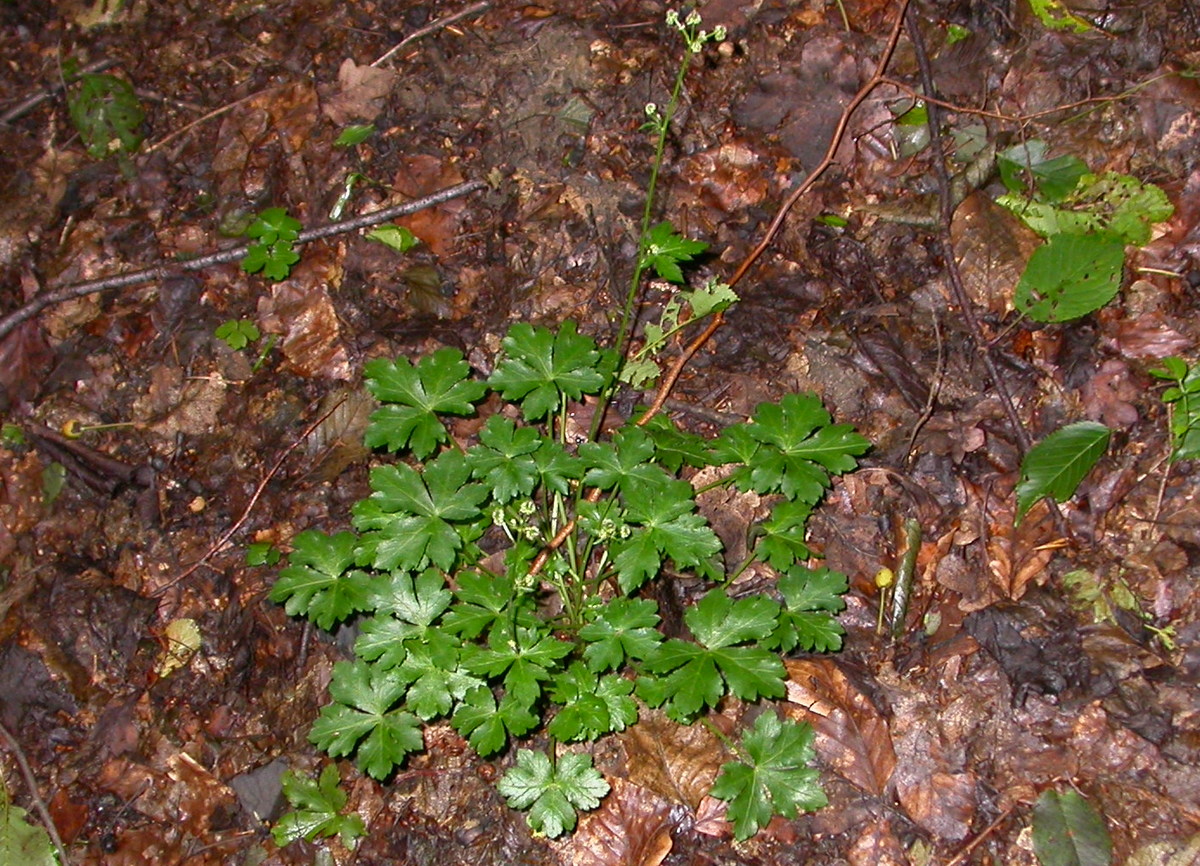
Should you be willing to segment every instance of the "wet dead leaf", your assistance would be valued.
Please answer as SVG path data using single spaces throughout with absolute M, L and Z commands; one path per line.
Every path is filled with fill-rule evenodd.
M 672 850 L 671 828 L 676 824 L 672 819 L 670 803 L 646 788 L 615 778 L 611 780 L 612 789 L 599 808 L 583 816 L 576 831 L 560 850 L 560 862 L 574 866 L 658 866 Z
M 301 376 L 345 380 L 352 378 L 347 350 L 341 338 L 341 325 L 330 293 L 340 287 L 343 275 L 344 245 L 308 244 L 300 262 L 293 270 L 289 278 L 272 286 L 271 298 L 260 299 L 259 312 L 264 333 L 284 333 L 280 347 L 287 369 Z
M 951 225 L 951 238 L 967 294 L 975 304 L 993 313 L 1003 314 L 1012 308 L 1012 298 L 1029 257 L 1040 242 L 1036 234 L 1026 227 L 1010 212 L 1002 208 L 981 192 L 976 192 L 965 199 L 955 212 Z
M 328 94 L 322 93 L 321 110 L 333 123 L 342 126 L 356 120 L 372 120 L 378 115 L 398 76 L 391 70 L 356 64 L 353 59 L 347 58 L 339 68 L 337 88 L 328 88 Z
M 908 866 L 908 861 L 903 848 L 891 827 L 890 821 L 886 818 L 878 818 L 867 824 L 847 851 L 847 862 L 852 866 Z
M 708 792 L 721 766 L 728 758 L 717 738 L 702 725 L 682 726 L 673 722 L 660 712 L 643 712 L 640 722 L 619 736 L 626 750 L 630 781 L 671 802 L 683 803 L 694 809 Z
M 1142 360 L 1164 358 L 1185 353 L 1192 347 L 1194 341 L 1176 330 L 1176 324 L 1159 311 L 1149 311 L 1135 317 L 1123 318 L 1117 323 L 1115 333 L 1107 342 L 1125 357 Z
M 788 680 L 787 685 L 788 715 L 797 720 L 810 722 L 817 733 L 816 751 L 822 762 L 866 793 L 879 797 L 885 791 L 896 765 L 896 759 L 887 722 L 866 695 L 853 684 L 833 661 L 824 659 L 786 661 Z

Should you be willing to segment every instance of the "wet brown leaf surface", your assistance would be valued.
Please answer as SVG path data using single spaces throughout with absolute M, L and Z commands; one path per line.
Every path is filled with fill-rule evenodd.
M 0 316 L 52 288 L 225 248 L 262 207 L 284 206 L 309 228 L 324 223 L 352 173 L 361 175 L 345 213 L 362 214 L 465 180 L 488 179 L 488 190 L 399 219 L 423 244 L 403 257 L 354 233 L 307 245 L 289 279 L 273 284 L 228 265 L 54 305 L 0 340 L 0 412 L 27 437 L 0 441 L 0 721 L 16 735 L 75 864 L 316 863 L 318 845 L 273 846 L 259 818 L 274 808 L 282 766 L 310 773 L 322 763 L 305 737 L 352 637 L 315 634 L 266 600 L 276 569 L 245 564 L 246 543 L 285 545 L 301 529 L 340 530 L 367 489 L 360 376 L 364 360 L 456 346 L 486 372 L 509 323 L 580 320 L 582 330 L 608 341 L 632 265 L 652 144 L 639 130 L 647 101 L 665 102 L 678 54 L 650 0 L 495 5 L 371 65 L 404 37 L 465 4 L 161 3 L 0 4 L 0 114 L 47 87 L 48 98 L 0 122 Z M 810 545 L 849 577 L 846 650 L 834 658 L 789 658 L 787 715 L 813 724 L 829 807 L 734 845 L 722 804 L 704 796 L 730 752 L 707 727 L 680 728 L 655 713 L 596 751 L 615 792 L 567 841 L 538 840 L 495 791 L 491 773 L 445 725 L 427 732 L 428 750 L 383 786 L 343 765 L 344 786 L 370 832 L 355 854 L 332 848 L 338 866 L 381 864 L 1031 864 L 1030 806 L 1046 787 L 1075 785 L 1107 819 L 1118 863 L 1178 866 L 1195 861 L 1200 819 L 1200 498 L 1192 462 L 1168 465 L 1167 414 L 1150 367 L 1200 346 L 1200 86 L 1187 72 L 1200 63 L 1200 15 L 1193 2 L 1079 8 L 1103 30 L 1078 36 L 1041 27 L 1026 4 L 917 2 L 951 129 L 986 123 L 988 137 L 1044 138 L 1057 153 L 1162 185 L 1177 210 L 1130 263 L 1119 300 L 1081 322 L 1040 327 L 1012 313 L 1012 290 L 1032 249 L 1028 231 L 993 203 L 994 178 L 963 200 L 949 228 L 972 306 L 1021 420 L 1035 441 L 1069 420 L 1096 419 L 1114 429 L 1114 446 L 1058 516 L 1041 506 L 1013 525 L 1020 446 L 952 295 L 930 226 L 930 152 L 901 155 L 891 119 L 912 100 L 898 83 L 881 86 L 853 118 L 832 170 L 801 200 L 741 290 L 744 300 L 678 383 L 673 411 L 682 425 L 707 434 L 789 390 L 811 390 L 877 444 L 862 470 L 839 481 L 811 523 Z M 694 62 L 662 179 L 661 217 L 713 246 L 697 275 L 729 277 L 789 192 L 822 157 L 841 109 L 874 68 L 897 4 L 873 0 L 839 4 L 710 0 L 704 18 L 730 27 L 730 42 Z M 144 147 L 127 168 L 87 157 L 56 89 L 65 61 L 104 61 L 135 86 L 147 112 Z M 910 516 L 925 530 L 905 635 L 893 644 L 875 633 L 878 568 L 897 566 L 899 526 Z M 709 494 L 701 505 L 736 559 L 763 504 L 755 497 Z M 203 643 L 183 668 L 161 676 L 169 623 L 194 619 Z M 279 341 L 257 367 L 257 347 L 236 353 L 213 335 L 228 320 L 248 320 Z M 917 84 L 911 46 L 902 39 L 889 73 L 907 88 Z M 374 123 L 377 133 L 353 149 L 332 145 L 345 123 Z M 1088 572 L 1102 599 L 1075 599 L 1063 576 Z M 31 805 L 7 748 L 0 757 L 15 803 Z M 725 734 L 754 709 L 731 703 L 710 719 Z M 734 591 L 772 585 L 766 568 L 744 576 Z M 947 22 L 970 29 L 967 40 L 948 45 Z M 74 441 L 63 428 L 112 424 Z M 677 607 L 696 593 L 691 582 L 671 592 Z M 645 295 L 651 313 L 667 299 L 657 286 Z

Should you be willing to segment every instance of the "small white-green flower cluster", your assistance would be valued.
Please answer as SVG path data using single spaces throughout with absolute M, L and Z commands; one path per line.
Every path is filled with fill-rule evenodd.
M 513 542 L 519 536 L 530 542 L 535 542 L 542 537 L 542 533 L 538 526 L 530 519 L 536 512 L 537 508 L 535 503 L 530 500 L 523 500 L 516 508 L 516 520 L 511 520 L 508 510 L 503 506 L 498 506 L 491 511 L 492 524 L 501 528 Z
M 680 13 L 676 10 L 668 10 L 666 14 L 667 25 L 678 30 L 684 38 L 691 53 L 698 53 L 706 42 L 723 42 L 727 35 L 726 28 L 722 25 L 716 26 L 711 32 L 699 28 L 702 22 L 700 14 L 694 10 L 689 11 L 686 16 L 681 18 Z

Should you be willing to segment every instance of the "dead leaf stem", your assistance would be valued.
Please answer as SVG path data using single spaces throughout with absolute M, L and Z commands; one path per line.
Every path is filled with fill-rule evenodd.
M 62 287 L 37 296 L 16 310 L 0 319 L 0 341 L 15 328 L 47 308 L 77 298 L 116 288 L 122 288 L 162 280 L 178 273 L 199 271 L 212 266 L 237 261 L 246 254 L 250 244 L 244 244 L 179 263 L 163 263 L 139 270 Z M 437 205 L 482 189 L 487 185 L 484 181 L 474 180 L 448 187 L 426 196 L 356 217 L 301 232 L 296 241 L 298 245 L 372 226 Z

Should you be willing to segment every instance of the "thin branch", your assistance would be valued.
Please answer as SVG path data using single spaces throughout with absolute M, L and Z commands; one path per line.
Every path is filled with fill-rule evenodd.
M 56 96 L 58 92 L 64 89 L 64 84 L 61 78 L 57 82 L 47 85 L 38 92 L 17 103 L 0 114 L 0 126 L 7 125 L 40 105 Z M 102 72 L 116 65 L 118 61 L 111 59 L 103 59 L 87 65 L 78 72 L 82 74 L 93 74 Z
M 212 266 L 236 261 L 243 257 L 249 248 L 248 243 L 180 263 L 161 264 L 140 270 L 67 286 L 36 296 L 21 307 L 0 319 L 0 340 L 4 339 L 12 330 L 50 306 L 99 292 L 157 281 L 179 273 L 199 271 Z M 449 187 L 424 197 L 357 217 L 301 232 L 295 243 L 301 244 L 371 226 L 452 200 L 485 187 L 486 182 L 475 180 Z
M 476 15 L 491 8 L 492 3 L 486 1 L 482 2 L 477 2 L 457 12 L 438 19 L 410 34 L 390 49 L 383 55 L 372 63 L 370 67 L 378 67 L 387 61 L 406 46 L 423 37 L 446 27 L 462 19 Z
M 32 801 L 45 826 L 48 833 L 57 851 L 61 863 L 65 866 L 71 866 L 65 847 L 44 801 L 39 792 L 36 779 L 22 748 L 18 742 L 4 725 L 0 722 L 0 734 L 6 742 L 16 759 L 21 771 Z
M 247 102 L 279 89 L 286 85 L 276 85 L 250 94 L 213 110 L 175 130 L 158 141 L 143 148 L 141 152 L 146 155 L 164 147 L 171 142 L 185 134 L 197 126 L 222 115 Z

